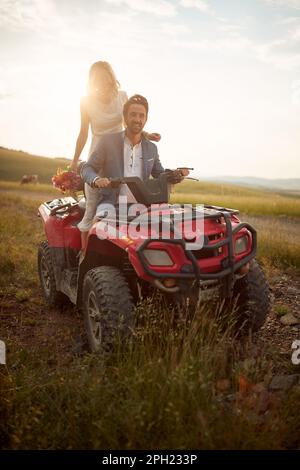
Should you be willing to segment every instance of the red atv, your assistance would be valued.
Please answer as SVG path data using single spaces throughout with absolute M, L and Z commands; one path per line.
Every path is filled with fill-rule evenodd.
M 169 175 L 166 171 L 157 179 L 145 183 L 135 177 L 112 180 L 111 185 L 127 184 L 138 202 L 144 204 L 138 214 L 120 215 L 121 209 L 116 207 L 117 217 L 106 216 L 102 221 L 95 223 L 90 230 L 84 256 L 79 256 L 81 248 L 81 236 L 77 225 L 83 215 L 82 200 L 78 202 L 73 197 L 66 197 L 43 203 L 39 208 L 39 214 L 43 221 L 47 240 L 41 243 L 38 254 L 38 264 L 40 280 L 44 295 L 49 304 L 53 306 L 63 303 L 68 299 L 83 310 L 89 347 L 91 351 L 111 349 L 117 336 L 126 337 L 132 332 L 134 321 L 134 304 L 157 289 L 175 302 L 187 301 L 197 304 L 213 299 L 236 304 L 236 311 L 240 318 L 239 324 L 243 331 L 257 331 L 263 324 L 269 309 L 269 290 L 264 274 L 255 259 L 257 238 L 255 229 L 248 223 L 241 223 L 237 216 L 238 210 L 206 205 L 201 208 L 189 207 L 168 204 L 169 193 L 168 188 Z M 202 244 L 199 248 L 191 246 L 195 237 L 195 224 L 202 219 Z M 176 236 L 180 232 L 183 236 Z

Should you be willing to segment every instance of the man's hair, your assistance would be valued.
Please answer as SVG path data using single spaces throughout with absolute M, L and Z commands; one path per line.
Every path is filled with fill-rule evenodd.
M 144 106 L 146 111 L 146 115 L 148 115 L 148 102 L 146 98 L 140 95 L 136 94 L 129 98 L 127 102 L 124 105 L 123 110 L 123 114 L 124 118 L 126 117 L 129 107 L 132 104 L 140 104 Z

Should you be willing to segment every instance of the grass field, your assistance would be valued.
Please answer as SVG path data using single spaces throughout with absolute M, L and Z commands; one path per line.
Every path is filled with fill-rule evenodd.
M 283 449 L 299 447 L 300 419 L 298 409 L 300 394 L 299 385 L 281 397 L 266 390 L 273 372 L 279 370 L 283 373 L 295 373 L 295 366 L 275 348 L 256 338 L 249 337 L 244 343 L 232 341 L 231 318 L 226 319 L 226 329 L 218 309 L 201 311 L 188 319 L 183 312 L 179 318 L 163 308 L 161 301 L 146 301 L 137 308 L 137 324 L 134 340 L 125 347 L 120 346 L 111 358 L 88 354 L 80 346 L 84 336 L 81 314 L 72 306 L 60 310 L 50 309 L 42 299 L 37 275 L 36 256 L 38 245 L 45 237 L 41 223 L 36 214 L 39 203 L 60 194 L 48 185 L 21 186 L 11 180 L 0 182 L 1 203 L 0 234 L 0 336 L 7 344 L 7 366 L 0 366 L 0 448 L 9 449 Z M 275 269 L 300 273 L 299 197 L 240 188 L 199 183 L 185 182 L 173 196 L 175 201 L 214 203 L 239 208 L 245 217 L 258 228 L 259 240 L 259 258 L 269 276 Z
M 279 217 L 290 217 L 300 219 L 300 196 L 295 193 L 266 191 L 255 189 L 229 185 L 221 185 L 213 183 L 186 181 L 178 186 L 172 197 L 173 200 L 179 203 L 220 205 L 231 208 L 237 208 L 241 213 L 252 215 L 269 215 Z

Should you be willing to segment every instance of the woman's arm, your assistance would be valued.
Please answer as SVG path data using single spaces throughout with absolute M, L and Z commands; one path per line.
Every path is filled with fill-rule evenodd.
M 89 122 L 89 118 L 84 106 L 82 100 L 80 106 L 81 126 L 80 130 L 76 143 L 75 151 L 71 165 L 71 170 L 77 172 L 77 167 L 79 158 L 84 147 L 86 143 L 88 136 Z

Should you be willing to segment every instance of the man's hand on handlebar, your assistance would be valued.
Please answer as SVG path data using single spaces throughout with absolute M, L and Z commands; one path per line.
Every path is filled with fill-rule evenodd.
M 168 179 L 169 183 L 173 184 L 177 184 L 183 181 L 184 178 L 189 175 L 189 168 L 185 167 L 181 167 L 174 170 L 166 170 L 168 177 Z
M 189 168 L 183 167 L 182 168 L 178 168 L 178 171 L 179 169 L 183 177 L 187 177 L 189 174 L 190 173 Z
M 108 178 L 101 178 L 99 177 L 94 181 L 93 186 L 96 188 L 105 188 L 109 187 L 111 182 L 110 181 Z

